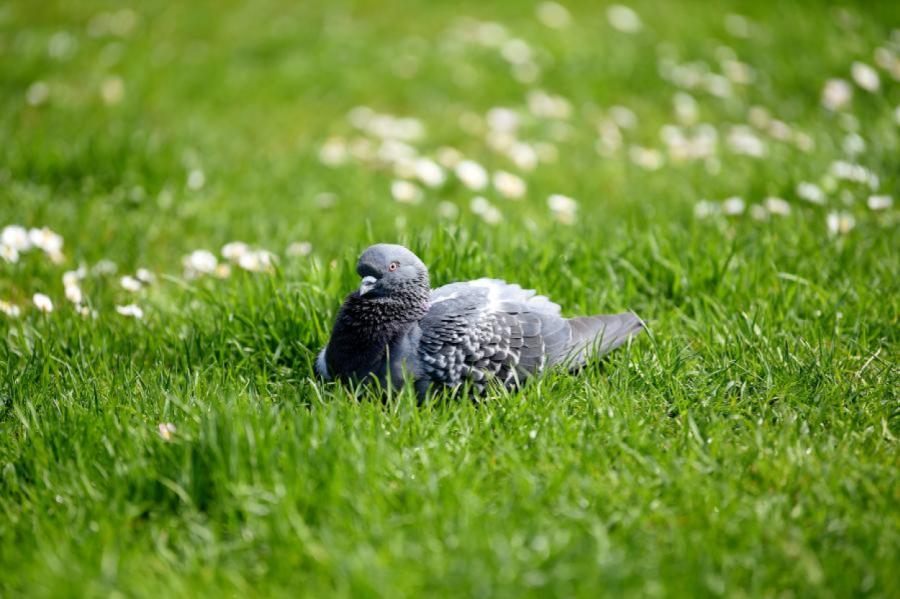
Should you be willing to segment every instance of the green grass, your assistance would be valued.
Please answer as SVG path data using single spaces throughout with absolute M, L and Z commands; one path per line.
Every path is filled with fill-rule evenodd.
M 566 2 L 574 21 L 563 31 L 542 26 L 528 2 L 137 3 L 125 14 L 121 3 L 75 2 L 9 2 L 0 7 L 0 225 L 48 226 L 65 237 L 65 262 L 56 265 L 35 250 L 0 266 L 0 299 L 21 307 L 21 318 L 0 318 L 0 596 L 484 596 L 900 596 L 900 410 L 897 363 L 900 304 L 896 209 L 869 211 L 867 187 L 827 176 L 834 160 L 858 162 L 879 177 L 879 195 L 900 196 L 900 84 L 881 67 L 878 93 L 856 89 L 844 117 L 820 106 L 826 79 L 847 78 L 854 60 L 872 64 L 879 45 L 900 56 L 900 11 L 894 2 L 850 3 L 841 10 L 816 2 L 634 2 L 645 26 L 632 36 L 610 28 L 604 7 L 590 1 Z M 419 406 L 410 390 L 382 396 L 314 380 L 311 366 L 341 299 L 356 284 L 355 257 L 376 240 L 409 244 L 430 266 L 434 285 L 489 275 L 539 289 L 572 315 L 633 309 L 647 321 L 651 333 L 577 376 L 554 373 L 514 393 L 472 401 L 439 396 Z M 391 199 L 392 173 L 355 161 L 329 168 L 317 156 L 327 137 L 358 137 L 345 115 L 357 106 L 422 119 L 427 135 L 413 145 L 425 156 L 448 144 L 490 168 L 517 172 L 529 185 L 520 202 L 484 193 L 503 215 L 490 226 L 469 209 L 472 193 L 453 178 L 412 207 Z M 629 144 L 665 150 L 659 129 L 671 122 L 677 86 L 659 76 L 658 57 L 704 62 L 718 74 L 724 45 L 755 70 L 756 80 L 721 98 L 697 88 L 698 119 L 719 131 L 715 161 L 671 161 L 651 172 L 628 160 Z M 573 109 L 555 161 L 525 173 L 459 126 L 460 115 L 506 105 L 527 115 L 526 93 L 539 88 L 567 98 Z M 228 279 L 182 277 L 182 256 L 240 239 L 281 256 L 274 274 L 234 271 Z M 540 73 L 534 84 L 519 83 L 497 50 L 458 40 L 462 16 L 501 23 L 532 47 Z M 757 105 L 815 141 L 808 152 L 758 131 L 768 150 L 760 159 L 733 153 L 726 142 L 730 126 L 745 123 Z M 605 158 L 596 153 L 597 123 L 613 104 L 631 107 L 638 119 L 620 150 Z M 62 272 L 115 260 L 119 275 L 90 274 L 81 284 L 87 303 L 99 316 L 85 319 L 64 298 Z M 740 216 L 695 217 L 696 202 L 742 196 L 749 210 Z M 577 198 L 580 212 L 573 227 L 555 222 L 545 200 L 556 192 Z M 793 206 L 790 215 L 757 220 L 748 211 L 768 196 L 781 196 Z M 522 138 L 554 141 L 559 124 L 526 117 Z M 143 267 L 157 273 L 156 283 L 133 295 L 117 279 Z M 852 214 L 856 226 L 845 234 L 830 234 L 825 220 L 832 211 Z M 797 198 L 796 185 L 817 182 L 828 195 L 822 207 Z M 749 38 L 731 36 L 725 25 L 729 13 L 744 14 L 753 23 Z M 866 142 L 862 154 L 848 158 L 843 141 L 854 129 Z M 42 315 L 30 302 L 34 292 L 49 294 L 57 309 Z M 312 255 L 292 258 L 284 251 L 292 241 L 311 241 Z M 115 305 L 141 305 L 141 321 L 115 313 Z M 104 103 L 101 88 L 115 96 L 115 76 L 125 85 L 120 102 Z M 440 201 L 458 205 L 458 218 L 439 217 Z M 200 190 L 185 184 L 195 168 L 206 175 Z M 168 441 L 158 433 L 161 422 L 177 427 Z M 335 193 L 333 205 L 321 206 L 321 193 Z

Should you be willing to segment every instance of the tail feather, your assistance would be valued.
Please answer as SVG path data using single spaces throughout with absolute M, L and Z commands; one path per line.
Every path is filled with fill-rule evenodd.
M 571 344 L 566 358 L 569 368 L 576 368 L 583 365 L 588 359 L 601 357 L 614 350 L 645 328 L 644 323 L 634 313 L 628 312 L 611 315 L 598 315 L 586 317 L 579 317 L 568 319 L 571 331 Z

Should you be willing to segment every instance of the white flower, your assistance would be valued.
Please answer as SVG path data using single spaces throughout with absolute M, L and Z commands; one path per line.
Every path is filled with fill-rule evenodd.
M 142 286 L 140 281 L 137 278 L 128 275 L 121 277 L 120 284 L 126 291 L 133 292 L 139 292 Z
M 96 263 L 92 269 L 92 273 L 96 275 L 111 275 L 116 273 L 118 269 L 117 265 L 114 261 L 107 259 L 101 259 Z
M 140 282 L 147 285 L 154 283 L 155 277 L 152 272 L 145 268 L 138 268 L 135 275 Z
M 663 154 L 658 150 L 651 148 L 646 148 L 638 146 L 633 146 L 629 148 L 629 157 L 633 163 L 647 170 L 653 171 L 657 170 L 663 166 L 664 160 Z
M 626 6 L 618 4 L 613 4 L 608 7 L 606 12 L 608 21 L 612 27 L 622 32 L 629 33 L 634 33 L 640 31 L 642 24 L 640 17 L 635 11 Z
M 731 35 L 735 37 L 744 38 L 750 37 L 751 31 L 751 21 L 746 17 L 739 14 L 731 13 L 726 15 L 724 23 L 726 31 Z
M 21 311 L 19 307 L 3 300 L 0 300 L 0 311 L 9 317 L 13 318 L 17 318 L 21 315 Z
M 562 96 L 550 94 L 542 90 L 534 90 L 528 93 L 527 100 L 529 110 L 536 116 L 540 118 L 557 119 L 567 119 L 571 116 L 572 110 L 570 102 Z
M 124 82 L 121 77 L 116 76 L 112 76 L 104 79 L 101 84 L 100 93 L 102 99 L 105 104 L 110 105 L 118 104 L 123 99 L 125 92 Z
M 789 203 L 781 198 L 775 197 L 767 197 L 764 201 L 764 205 L 767 211 L 771 214 L 785 216 L 789 214 L 791 210 Z
M 525 84 L 531 84 L 535 82 L 540 74 L 540 67 L 535 63 L 531 61 L 527 61 L 519 64 L 512 65 L 511 69 L 511 73 L 514 79 L 519 82 Z
M 476 191 L 482 190 L 488 185 L 488 175 L 486 170 L 477 162 L 470 160 L 463 160 L 456 166 L 455 173 L 462 183 L 468 188 Z
M 815 142 L 811 136 L 803 132 L 795 131 L 793 141 L 798 149 L 804 152 L 811 152 L 815 147 Z
M 508 38 L 507 29 L 501 24 L 494 22 L 482 22 L 477 24 L 475 32 L 475 36 L 479 43 L 486 46 L 495 47 L 499 45 Z
M 743 213 L 745 209 L 745 204 L 743 199 L 735 196 L 736 197 L 730 197 L 723 201 L 722 206 L 722 212 L 726 215 L 739 215 Z
M 697 120 L 699 112 L 698 106 L 694 97 L 684 91 L 679 91 L 674 95 L 673 100 L 676 116 L 681 123 L 687 125 L 693 124 Z
M 568 224 L 574 224 L 578 207 L 578 203 L 573 198 L 559 194 L 554 194 L 548 197 L 547 202 L 549 208 L 554 215 L 561 223 Z
M 46 102 L 49 97 L 50 89 L 46 83 L 42 81 L 36 81 L 29 86 L 26 92 L 26 100 L 30 106 L 38 106 Z
M 889 209 L 893 204 L 893 197 L 886 195 L 870 195 L 867 200 L 867 206 L 873 211 Z
M 320 162 L 327 166 L 338 166 L 343 164 L 347 161 L 348 155 L 348 150 L 347 145 L 344 139 L 340 137 L 331 137 L 326 140 L 320 148 L 318 155 Z
M 844 139 L 842 143 L 842 148 L 845 153 L 850 156 L 856 156 L 864 152 L 866 148 L 865 140 L 857 133 L 849 133 Z
M 520 122 L 518 114 L 513 109 L 502 107 L 494 107 L 489 110 L 486 116 L 486 121 L 489 128 L 493 131 L 500 132 L 513 133 L 518 129 Z
M 21 309 L 17 306 L 3 300 L 0 300 L 0 312 L 11 318 L 18 318 L 21 314 Z
M 220 251 L 222 256 L 226 259 L 232 261 L 237 261 L 242 256 L 249 252 L 250 250 L 249 246 L 245 243 L 241 241 L 236 241 L 225 244 Z
M 96 310 L 92 310 L 85 306 L 77 305 L 76 309 L 81 316 L 86 318 L 89 317 L 95 319 L 99 316 Z
M 800 182 L 796 188 L 796 192 L 799 197 L 814 204 L 821 205 L 825 204 L 825 194 L 821 188 L 813 183 L 805 182 Z
M 403 162 L 407 162 L 411 164 L 417 155 L 417 150 L 411 145 L 403 141 L 395 139 L 385 139 L 379 146 L 376 155 L 380 161 L 390 164 Z
M 615 105 L 609 108 L 609 115 L 615 124 L 624 129 L 632 129 L 636 127 L 638 123 L 637 115 L 628 107 L 619 105 Z
M 527 190 L 527 185 L 523 179 L 511 173 L 504 171 L 498 171 L 493 174 L 492 179 L 493 184 L 497 191 L 504 196 L 509 198 L 516 199 L 523 197 Z
M 42 250 L 47 254 L 52 257 L 60 254 L 63 244 L 63 238 L 45 226 L 39 229 L 33 228 L 28 231 L 29 240 L 32 245 Z
M 536 149 L 528 143 L 522 142 L 515 142 L 509 148 L 506 154 L 511 161 L 520 169 L 526 171 L 531 171 L 537 166 L 539 159 Z
M 720 212 L 720 205 L 714 202 L 706 200 L 700 200 L 695 205 L 694 212 L 696 217 L 701 219 L 710 217 Z
M 768 133 L 774 138 L 780 141 L 789 141 L 791 138 L 793 133 L 791 127 L 786 123 L 777 119 L 773 119 L 770 123 L 768 129 Z
M 550 1 L 546 1 L 541 3 L 537 6 L 536 13 L 539 20 L 546 26 L 555 29 L 562 29 L 569 25 L 571 21 L 571 17 L 569 11 L 559 3 Z
M 766 149 L 764 142 L 756 135 L 750 127 L 743 125 L 732 126 L 728 133 L 727 141 L 730 148 L 734 153 L 746 155 L 759 158 L 765 155 Z
M 286 249 L 286 254 L 289 256 L 299 257 L 308 256 L 312 251 L 312 243 L 305 241 L 301 242 L 292 242 Z
M 879 187 L 879 178 L 875 173 L 866 168 L 861 165 L 840 160 L 832 162 L 829 171 L 832 176 L 840 180 L 845 180 L 867 185 L 874 190 Z
M 116 306 L 116 312 L 120 314 L 120 315 L 132 317 L 138 319 L 142 319 L 144 315 L 143 310 L 138 306 L 134 304 L 130 304 L 128 305 L 120 306 Z
M 489 224 L 498 224 L 502 219 L 502 214 L 499 209 L 483 197 L 477 196 L 471 200 L 470 205 L 472 212 L 482 217 L 483 220 Z
M 211 274 L 216 271 L 218 263 L 216 256 L 209 250 L 196 250 L 187 256 L 183 258 L 182 262 L 185 269 L 185 274 L 188 278 L 192 278 L 206 274 Z
M 4 228 L 0 234 L 0 244 L 21 252 L 28 251 L 31 247 L 31 243 L 28 232 L 24 227 L 17 225 L 9 225 Z
M 516 65 L 526 64 L 532 61 L 532 52 L 530 47 L 526 41 L 519 38 L 514 38 L 505 42 L 501 47 L 501 56 L 510 63 Z
M 880 79 L 876 70 L 872 67 L 864 63 L 858 62 L 854 62 L 851 67 L 851 76 L 858 86 L 867 91 L 874 93 L 878 91 L 880 87 Z
M 474 196 L 470 202 L 470 208 L 472 212 L 479 215 L 484 213 L 491 205 L 488 200 L 481 196 Z
M 6 262 L 10 263 L 14 263 L 18 262 L 19 258 L 19 251 L 12 247 L 4 244 L 0 244 L 0 255 Z
M 623 140 L 622 134 L 617 124 L 610 119 L 604 119 L 598 125 L 599 138 L 595 144 L 595 148 L 598 153 L 603 156 L 612 156 L 621 148 Z
M 43 312 L 48 313 L 53 312 L 53 304 L 51 299 L 47 295 L 40 293 L 34 294 L 32 299 L 33 303 L 37 309 Z
M 827 215 L 826 221 L 829 233 L 833 235 L 841 234 L 845 234 L 852 230 L 855 226 L 855 219 L 851 214 L 844 212 L 832 212 Z
M 188 188 L 195 191 L 201 189 L 205 185 L 206 179 L 205 175 L 203 171 L 195 168 L 189 171 L 187 179 L 187 184 Z
M 462 153 L 458 150 L 452 147 L 446 146 L 441 146 L 436 152 L 436 158 L 438 163 L 448 169 L 454 169 L 463 159 Z
M 158 433 L 163 440 L 168 442 L 172 440 L 173 436 L 176 431 L 176 426 L 171 423 L 160 423 L 158 426 Z
M 438 187 L 444 184 L 446 180 L 446 175 L 443 168 L 433 160 L 429 158 L 417 158 L 414 163 L 414 169 L 416 177 L 425 185 L 432 188 Z
M 703 78 L 703 83 L 706 90 L 711 94 L 717 97 L 724 98 L 731 96 L 733 91 L 731 83 L 728 78 L 718 74 L 712 73 L 707 73 Z
M 441 201 L 438 205 L 438 213 L 442 218 L 450 220 L 454 219 L 458 216 L 459 210 L 456 204 L 452 202 L 446 201 Z
M 422 191 L 418 186 L 411 182 L 403 180 L 394 180 L 391 185 L 391 193 L 393 197 L 397 202 L 409 204 L 419 203 L 423 196 Z
M 851 86 L 846 80 L 834 78 L 827 81 L 823 90 L 822 97 L 822 103 L 828 110 L 835 111 L 839 111 L 845 108 L 849 103 L 852 98 L 853 91 Z
M 366 106 L 358 106 L 350 110 L 347 115 L 348 121 L 355 127 L 359 129 L 366 129 L 370 121 L 376 114 L 374 110 Z
M 496 206 L 490 205 L 481 215 L 484 221 L 489 224 L 494 225 L 498 224 L 502 219 L 502 213 Z
M 266 250 L 256 250 L 243 254 L 238 260 L 238 265 L 243 269 L 252 272 L 259 272 L 271 269 L 274 261 L 274 255 Z
M 79 305 L 83 302 L 83 296 L 81 288 L 78 284 L 69 284 L 64 286 L 65 296 L 67 300 L 74 304 Z
M 87 274 L 86 267 L 82 265 L 77 270 L 71 271 L 67 271 L 64 273 L 62 278 L 64 286 L 78 285 L 79 281 L 85 278 L 86 274 Z
M 765 207 L 759 204 L 753 204 L 750 208 L 750 214 L 753 219 L 760 221 L 766 220 L 768 218 L 769 214 Z
M 756 78 L 756 72 L 749 64 L 736 60 L 730 59 L 722 62 L 721 65 L 725 76 L 732 82 L 742 85 L 748 85 L 754 82 Z

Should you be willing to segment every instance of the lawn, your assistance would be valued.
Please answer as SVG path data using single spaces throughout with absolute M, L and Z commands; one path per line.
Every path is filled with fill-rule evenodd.
M 336 597 L 900 596 L 900 404 L 898 400 L 900 127 L 900 4 L 889 2 L 633 2 L 626 6 L 579 0 L 556 3 L 337 0 L 329 2 L 12 2 L 0 10 L 0 596 L 293 596 Z M 635 310 L 650 331 L 578 375 L 553 372 L 515 392 L 473 398 L 437 395 L 419 405 L 410 388 L 388 394 L 315 380 L 312 367 L 343 297 L 358 285 L 355 257 L 373 242 L 404 243 L 429 265 L 434 286 L 489 275 L 537 289 L 562 305 L 565 316 Z

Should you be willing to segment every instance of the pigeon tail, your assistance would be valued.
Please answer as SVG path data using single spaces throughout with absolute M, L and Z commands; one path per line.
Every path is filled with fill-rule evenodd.
M 572 337 L 572 344 L 566 360 L 570 369 L 582 366 L 589 358 L 599 358 L 614 350 L 645 328 L 644 322 L 632 312 L 626 312 L 612 315 L 599 315 L 584 317 L 577 317 L 568 319 Z

